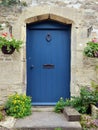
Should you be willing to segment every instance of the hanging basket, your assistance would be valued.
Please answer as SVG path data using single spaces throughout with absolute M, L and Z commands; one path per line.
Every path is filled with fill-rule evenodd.
M 7 54 L 13 54 L 13 53 L 15 50 L 16 49 L 12 46 L 10 46 L 10 50 L 7 50 L 7 46 L 2 46 L 1 51 L 2 49 L 2 53 Z

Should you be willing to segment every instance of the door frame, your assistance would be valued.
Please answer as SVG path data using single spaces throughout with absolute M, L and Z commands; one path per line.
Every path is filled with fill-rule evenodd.
M 57 15 L 51 14 L 42 14 L 44 15 L 36 16 L 35 16 L 31 18 L 31 17 L 25 20 L 27 26 L 28 23 L 34 23 L 39 22 L 45 20 L 49 20 L 47 19 L 51 20 L 56 21 L 63 24 L 68 24 L 69 25 L 70 23 L 71 27 L 71 35 L 70 40 L 71 38 L 70 42 L 71 41 L 70 45 L 71 49 L 71 54 L 72 52 L 72 50 L 73 46 L 74 46 L 75 49 L 75 46 L 73 44 L 72 46 L 72 41 L 73 31 L 72 31 L 74 27 L 73 25 L 73 21 L 65 18 L 61 19 L 63 18 L 60 16 L 56 16 Z M 74 91 L 76 90 L 73 88 L 73 84 L 74 85 L 72 80 L 73 78 L 72 74 L 73 76 L 72 69 L 72 63 L 73 65 L 72 61 L 70 61 L 70 96 L 74 95 L 74 92 L 76 94 Z M 26 80 L 26 91 L 27 89 L 27 74 L 25 78 L 26 78 L 25 82 Z M 70 60 L 72 59 L 71 56 L 72 58 L 72 53 L 71 55 Z M 55 20 L 55 15 L 56 17 L 56 18 Z
M 75 96 L 78 95 L 80 88 L 78 84 L 79 84 L 78 80 L 77 79 L 77 60 L 81 59 L 80 58 L 79 56 L 77 58 L 77 53 L 80 54 L 78 51 L 77 50 L 78 45 L 80 42 L 78 38 L 78 32 L 80 35 L 80 30 L 79 32 L 78 28 L 80 24 L 82 19 L 81 15 L 82 15 L 77 9 L 64 7 L 65 8 L 59 7 L 49 6 L 47 5 L 43 6 L 37 5 L 32 7 L 32 6 L 23 11 L 18 19 L 16 23 L 13 27 L 13 34 L 15 37 L 15 38 L 23 40 L 24 44 L 20 52 L 20 56 L 19 57 L 20 61 L 19 61 L 21 69 L 21 83 L 17 86 L 19 86 L 19 89 L 15 91 L 22 93 L 26 93 L 27 80 L 26 71 L 27 71 L 26 68 L 26 24 L 31 23 L 37 22 L 38 21 L 50 19 L 56 21 L 60 22 L 64 24 L 72 24 L 71 33 L 71 69 L 70 90 L 71 96 Z

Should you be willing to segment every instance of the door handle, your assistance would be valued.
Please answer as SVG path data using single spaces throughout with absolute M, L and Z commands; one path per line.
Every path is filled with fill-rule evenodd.
M 34 65 L 31 65 L 30 69 L 33 69 L 34 67 Z

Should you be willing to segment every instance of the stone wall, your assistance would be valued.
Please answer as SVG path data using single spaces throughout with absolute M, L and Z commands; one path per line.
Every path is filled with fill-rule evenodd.
M 95 69 L 98 63 L 98 59 L 96 58 L 86 58 L 83 54 L 83 50 L 86 45 L 86 42 L 90 40 L 94 37 L 98 37 L 98 0 L 88 0 L 90 1 L 84 0 L 30 0 L 26 1 L 26 0 L 20 0 L 28 2 L 26 7 L 20 6 L 22 5 L 17 5 L 10 7 L 6 7 L 0 6 L 0 25 L 2 25 L 2 30 L 0 30 L 0 34 L 1 36 L 3 32 L 8 32 L 9 34 L 9 29 L 11 25 L 12 27 L 12 32 L 14 37 L 18 39 L 20 39 L 24 41 L 24 45 L 20 51 L 20 53 L 16 52 L 14 54 L 10 55 L 5 55 L 0 52 L 0 103 L 1 103 L 6 100 L 7 96 L 12 93 L 15 92 L 20 92 L 18 93 L 26 92 L 26 55 L 25 51 L 26 35 L 26 23 L 34 22 L 46 19 L 50 16 L 52 20 L 56 20 L 65 23 L 70 23 L 72 24 L 71 45 L 71 84 L 70 82 L 71 88 L 71 95 L 77 95 L 79 92 L 79 88 L 83 85 L 88 85 L 90 86 L 91 81 L 97 81 L 98 79 L 98 73 L 96 69 Z

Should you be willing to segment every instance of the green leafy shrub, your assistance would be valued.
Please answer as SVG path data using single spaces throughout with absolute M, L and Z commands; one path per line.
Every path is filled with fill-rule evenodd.
M 62 128 L 58 127 L 53 130 L 62 130 Z
M 88 42 L 86 47 L 84 49 L 84 54 L 89 57 L 98 57 L 98 40 L 96 39 L 91 40 L 93 41 Z
M 81 88 L 80 92 L 80 96 L 70 98 L 72 99 L 70 100 L 71 99 L 63 100 L 65 99 L 60 99 L 57 103 L 55 107 L 55 112 L 61 112 L 61 110 L 63 110 L 65 106 L 70 106 L 74 107 L 77 111 L 83 114 L 86 113 L 90 113 L 91 112 L 90 108 L 90 104 L 96 104 L 97 101 L 98 103 L 98 92 L 96 95 L 94 90 L 92 91 L 88 90 L 86 87 L 82 87 L 84 88 Z
M 6 111 L 8 115 L 13 116 L 17 118 L 22 118 L 31 114 L 31 98 L 25 95 L 21 94 L 20 95 L 16 93 L 16 94 L 9 96 L 9 97 L 5 105 Z
M 9 5 L 18 4 L 19 2 L 19 0 L 2 0 L 2 4 L 5 5 Z
M 3 120 L 3 115 L 1 111 L 0 112 L 0 121 Z
M 86 88 L 82 88 L 80 92 L 80 97 L 75 98 L 73 98 L 75 102 L 77 98 L 80 98 L 78 100 L 79 102 L 78 101 L 77 105 L 73 104 L 73 108 L 74 107 L 81 113 L 90 113 L 90 104 L 95 104 L 96 103 L 95 94 L 94 96 L 93 91 L 89 90 Z M 78 104 L 78 103 L 79 103 L 79 107 Z
M 88 47 L 85 47 L 84 52 L 85 55 L 89 57 L 94 57 L 94 55 L 93 51 L 90 46 L 86 46 Z
M 0 111 L 4 110 L 4 105 L 0 105 Z
M 96 95 L 94 95 L 94 91 L 91 91 L 84 87 L 80 90 L 80 96 L 76 97 L 72 97 L 72 100 L 69 101 L 72 103 L 70 103 L 72 107 L 73 107 L 79 112 L 83 114 L 86 113 L 90 113 L 91 112 L 90 108 L 90 104 L 96 104 L 97 100 L 96 99 Z
M 59 101 L 57 103 L 54 109 L 55 112 L 58 113 L 62 112 L 65 106 L 65 100 L 61 97 Z
M 2 0 L 2 2 L 0 4 L 6 6 L 10 7 L 11 6 L 16 5 L 27 6 L 27 3 L 25 1 L 17 0 Z
M 91 82 L 91 86 L 94 90 L 95 93 L 98 93 L 98 84 L 94 82 Z
M 0 121 L 4 120 L 6 115 L 5 108 L 5 106 L 4 105 L 0 105 Z
M 95 95 L 96 104 L 95 104 L 97 108 L 98 106 L 98 84 L 94 82 L 93 83 L 92 81 L 91 86 L 93 89 L 93 95 Z
M 26 7 L 27 5 L 28 4 L 24 1 L 22 1 L 21 3 L 21 7 L 22 6 Z

